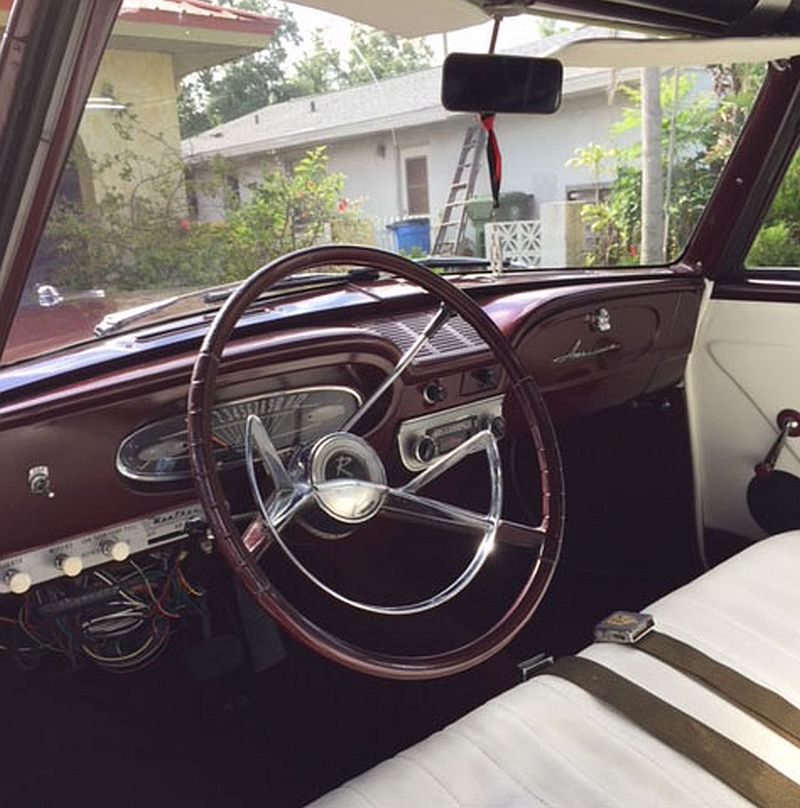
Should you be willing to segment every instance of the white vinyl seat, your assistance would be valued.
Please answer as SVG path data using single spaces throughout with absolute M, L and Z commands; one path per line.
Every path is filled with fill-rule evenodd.
M 687 758 L 650 735 L 599 700 L 561 678 L 543 674 L 500 695 L 438 733 L 349 782 L 314 803 L 315 808 L 422 808 L 546 806 L 550 808 L 579 808 L 599 806 L 730 806 L 749 804 L 743 797 Z M 800 706 L 800 530 L 764 540 L 649 607 L 659 630 L 690 645 Z M 696 681 L 639 650 L 616 645 L 594 644 L 581 652 L 723 734 L 793 780 L 800 782 L 800 748 Z

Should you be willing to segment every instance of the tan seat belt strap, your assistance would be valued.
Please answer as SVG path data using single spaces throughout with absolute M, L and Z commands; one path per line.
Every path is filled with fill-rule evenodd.
M 786 699 L 680 640 L 657 631 L 651 631 L 631 647 L 640 649 L 668 665 L 700 681 L 722 697 L 746 711 L 794 743 L 800 746 L 800 710 Z
M 620 675 L 593 661 L 582 657 L 567 657 L 559 660 L 541 675 L 554 675 L 571 682 L 621 713 L 632 722 L 671 748 L 698 764 L 712 775 L 755 804 L 772 806 L 776 808 L 796 808 L 800 803 L 800 786 L 753 754 L 711 728 Z

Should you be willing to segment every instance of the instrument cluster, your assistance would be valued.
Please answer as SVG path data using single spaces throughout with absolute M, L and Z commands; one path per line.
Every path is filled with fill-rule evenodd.
M 218 404 L 212 412 L 214 455 L 220 469 L 241 465 L 244 461 L 245 424 L 252 413 L 261 418 L 277 450 L 285 452 L 314 441 L 325 434 L 339 430 L 360 405 L 362 399 L 357 391 L 347 387 L 321 386 L 284 391 Z M 119 446 L 116 463 L 118 472 L 129 479 L 141 482 L 179 481 L 190 479 L 187 426 L 185 416 L 179 415 L 147 424 L 126 437 Z

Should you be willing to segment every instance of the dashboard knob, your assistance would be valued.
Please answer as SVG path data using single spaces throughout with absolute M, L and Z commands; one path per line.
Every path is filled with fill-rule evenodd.
M 56 558 L 56 567 L 64 573 L 68 577 L 75 577 L 81 573 L 83 569 L 83 561 L 81 557 L 76 555 L 61 555 Z
M 437 380 L 429 383 L 424 387 L 422 395 L 425 402 L 430 405 L 444 401 L 447 397 L 447 389 Z
M 109 540 L 102 543 L 101 548 L 102 553 L 115 561 L 120 562 L 124 561 L 130 556 L 130 546 L 128 542 L 123 540 Z
M 32 584 L 31 576 L 28 573 L 14 569 L 10 569 L 4 576 L 4 581 L 12 593 L 19 595 L 23 594 L 29 590 Z
M 505 419 L 501 416 L 495 416 L 489 420 L 488 428 L 489 428 L 496 439 L 500 440 L 506 435 L 506 424 Z
M 435 458 L 438 452 L 438 448 L 434 439 L 427 435 L 424 435 L 419 438 L 414 447 L 414 455 L 417 461 L 424 464 L 428 464 Z

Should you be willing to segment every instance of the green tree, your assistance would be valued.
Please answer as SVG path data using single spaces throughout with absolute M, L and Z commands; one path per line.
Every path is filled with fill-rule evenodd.
M 702 71 L 667 72 L 662 79 L 659 92 L 663 114 L 661 122 L 662 175 L 670 177 L 668 197 L 665 202 L 667 261 L 680 254 L 713 191 L 717 179 L 729 155 L 763 74 L 763 67 L 749 66 L 744 68 L 711 68 L 712 88 L 701 92 L 696 86 Z M 638 137 L 634 145 L 624 148 L 616 146 L 632 132 L 638 133 L 642 127 L 641 92 L 639 86 L 624 86 L 620 88 L 626 100 L 620 119 L 609 131 L 610 146 L 589 146 L 613 158 L 613 170 L 605 169 L 605 175 L 614 177 L 609 191 L 601 203 L 583 207 L 583 216 L 588 225 L 597 235 L 598 246 L 603 248 L 586 258 L 589 263 L 628 263 L 639 261 L 641 249 L 642 183 L 641 168 L 642 146 Z M 588 165 L 580 159 L 585 150 L 577 150 L 571 165 Z
M 543 17 L 536 18 L 536 25 L 539 36 L 544 38 L 571 31 L 579 27 L 579 26 L 573 23 L 566 22 L 551 18 Z
M 224 122 L 234 119 L 272 103 L 287 100 L 300 92 L 285 76 L 288 46 L 300 44 L 301 39 L 295 17 L 286 5 L 265 0 L 227 0 L 226 5 L 278 18 L 282 22 L 264 50 L 226 65 L 200 71 L 184 79 L 179 92 L 178 109 L 182 137 L 188 137 Z
M 351 31 L 348 61 L 347 84 L 351 86 L 366 83 L 375 79 L 381 79 L 425 68 L 431 66 L 434 52 L 424 39 L 412 40 L 403 39 L 395 35 L 358 25 L 354 25 Z
M 328 47 L 320 29 L 316 29 L 311 35 L 311 49 L 295 64 L 294 94 L 299 95 L 319 94 L 339 89 L 347 83 L 347 74 L 342 64 L 341 52 L 337 49 Z

